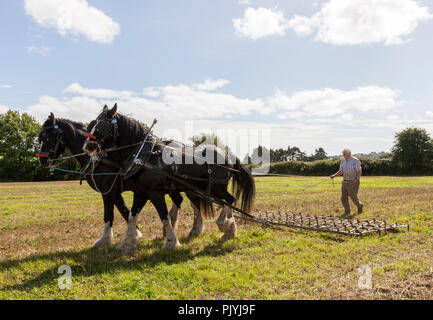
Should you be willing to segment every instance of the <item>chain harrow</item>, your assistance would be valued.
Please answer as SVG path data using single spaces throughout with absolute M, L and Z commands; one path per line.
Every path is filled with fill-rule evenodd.
M 406 225 L 377 220 L 376 219 L 354 220 L 340 217 L 328 216 L 321 216 L 293 213 L 271 212 L 259 212 L 252 218 L 242 215 L 234 214 L 234 216 L 242 221 L 248 221 L 258 223 L 264 226 L 282 226 L 329 233 L 339 234 L 349 236 L 361 236 L 374 233 L 385 234 L 391 231 L 392 232 L 403 228 L 409 230 L 410 226 Z

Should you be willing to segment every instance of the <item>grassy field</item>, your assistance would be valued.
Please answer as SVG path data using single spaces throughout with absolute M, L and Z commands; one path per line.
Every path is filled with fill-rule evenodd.
M 192 210 L 186 200 L 180 213 L 179 237 L 183 247 L 173 252 L 160 250 L 163 244 L 161 223 L 152 205 L 148 204 L 140 215 L 139 224 L 144 236 L 134 257 L 121 256 L 115 248 L 92 250 L 91 245 L 99 236 L 103 226 L 103 211 L 101 197 L 84 183 L 82 187 L 76 182 L 28 183 L 12 183 L 0 184 L 0 299 L 420 299 L 433 299 L 433 177 L 363 177 L 360 196 L 365 205 L 365 211 L 360 217 L 374 217 L 392 222 L 409 223 L 413 229 L 381 236 L 373 235 L 361 239 L 329 234 L 285 228 L 262 228 L 257 225 L 239 225 L 239 238 L 222 244 L 214 220 L 206 222 L 206 232 L 202 237 L 191 239 L 185 238 L 192 223 Z M 276 210 L 323 215 L 341 215 L 343 211 L 339 201 L 339 183 L 326 182 L 304 192 L 291 193 L 319 181 L 315 178 L 279 178 L 263 177 L 257 179 L 257 193 L 255 210 Z M 358 267 L 369 264 L 373 272 L 373 288 L 369 290 L 358 289 Z M 58 289 L 58 267 L 65 264 L 72 268 L 72 289 L 64 290 Z M 116 210 L 114 230 L 116 244 L 120 242 L 126 229 L 125 224 Z M 128 204 L 131 205 L 131 194 L 125 193 Z

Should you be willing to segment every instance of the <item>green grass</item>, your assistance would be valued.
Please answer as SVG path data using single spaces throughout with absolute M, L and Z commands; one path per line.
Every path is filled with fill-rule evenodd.
M 432 299 L 433 268 L 433 177 L 363 177 L 360 194 L 366 208 L 361 217 L 374 217 L 392 222 L 409 223 L 413 229 L 381 236 L 373 235 L 361 239 L 286 228 L 264 228 L 251 224 L 239 224 L 239 238 L 223 243 L 219 239 L 221 234 L 213 221 L 206 221 L 206 230 L 203 236 L 193 239 L 185 238 L 192 223 L 193 212 L 186 200 L 179 215 L 180 222 L 178 234 L 183 247 L 176 251 L 162 251 L 161 223 L 152 205 L 148 204 L 140 215 L 139 224 L 144 236 L 134 256 L 121 256 L 114 245 L 109 249 L 91 250 L 91 245 L 99 236 L 103 226 L 103 208 L 100 196 L 85 185 L 81 186 L 76 182 L 26 183 L 0 184 L 0 299 L 421 299 Z M 343 213 L 339 200 L 341 183 L 325 181 L 319 185 L 301 192 L 305 187 L 320 182 L 320 178 L 299 178 L 257 177 L 257 192 L 255 211 L 280 211 L 339 215 Z M 373 290 L 358 290 L 358 267 L 369 264 L 373 271 Z M 58 267 L 66 264 L 72 268 L 72 290 L 58 289 Z M 125 224 L 116 210 L 115 231 L 115 244 L 122 240 L 125 230 Z M 125 198 L 130 206 L 132 198 L 131 193 L 125 193 Z

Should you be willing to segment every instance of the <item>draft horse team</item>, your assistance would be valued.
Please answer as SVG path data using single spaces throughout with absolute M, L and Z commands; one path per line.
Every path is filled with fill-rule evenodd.
M 104 206 L 104 228 L 101 236 L 92 246 L 96 248 L 111 246 L 113 238 L 114 205 L 127 223 L 127 230 L 124 240 L 118 247 L 124 254 L 131 254 L 142 236 L 137 225 L 138 214 L 148 201 L 153 204 L 158 213 L 163 225 L 163 234 L 166 239 L 164 249 L 175 249 L 181 245 L 176 234 L 177 215 L 183 201 L 183 192 L 190 201 L 194 212 L 193 225 L 189 233 L 190 237 L 198 236 L 204 232 L 203 217 L 212 217 L 214 210 L 212 199 L 218 199 L 223 202 L 221 212 L 216 222 L 224 241 L 235 238 L 237 234 L 236 223 L 233 216 L 232 205 L 239 203 L 242 211 L 249 212 L 253 203 L 255 192 L 254 179 L 250 171 L 235 155 L 214 145 L 187 146 L 178 141 L 172 140 L 162 141 L 151 132 L 151 128 L 145 128 L 136 120 L 125 116 L 117 112 L 117 104 L 110 110 L 106 105 L 101 114 L 86 127 L 80 123 L 64 119 L 57 119 L 52 112 L 43 125 L 39 137 L 41 149 L 37 155 L 41 164 L 52 169 L 61 163 L 63 154 L 67 149 L 79 163 L 81 168 L 81 178 L 85 177 L 89 186 L 102 195 Z M 129 210 L 122 196 L 123 191 L 133 191 L 133 204 Z M 173 200 L 172 209 L 168 211 L 165 199 L 166 194 Z M 232 194 L 227 191 L 231 180 Z

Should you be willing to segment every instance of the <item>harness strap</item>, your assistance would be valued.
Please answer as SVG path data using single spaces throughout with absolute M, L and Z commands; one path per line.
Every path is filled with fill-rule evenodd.
M 159 168 L 148 164 L 143 165 L 149 169 L 155 170 L 164 176 L 171 179 L 180 184 L 191 189 L 196 194 L 201 197 L 205 197 L 211 201 L 221 205 L 223 206 L 227 206 L 236 211 L 250 218 L 254 218 L 255 217 L 239 208 L 236 207 L 224 200 L 210 194 L 190 184 L 184 180 L 180 178 L 170 174 Z
M 186 180 L 190 180 L 202 182 L 207 182 L 211 181 L 218 184 L 224 184 L 226 183 L 228 179 L 218 179 L 210 177 L 208 178 L 201 178 L 193 177 L 183 174 L 173 173 L 173 176 L 181 178 Z
M 103 157 L 102 159 L 101 157 L 101 162 L 106 165 L 108 166 L 116 169 L 120 169 L 122 167 L 119 164 L 114 161 L 111 160 L 105 157 Z

